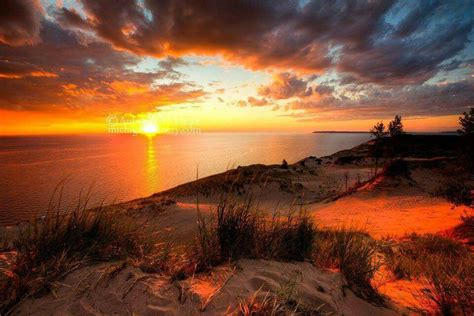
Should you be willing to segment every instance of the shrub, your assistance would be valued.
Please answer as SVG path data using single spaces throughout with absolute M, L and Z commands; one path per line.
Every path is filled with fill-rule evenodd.
M 102 208 L 92 211 L 86 211 L 85 207 L 78 207 L 71 212 L 50 211 L 42 220 L 38 220 L 26 225 L 19 226 L 17 237 L 11 241 L 12 250 L 17 253 L 12 266 L 12 277 L 0 288 L 1 311 L 5 312 L 26 295 L 35 296 L 47 293 L 52 289 L 53 282 L 63 277 L 70 272 L 90 261 L 101 261 L 142 256 L 151 248 L 150 244 L 139 232 L 138 228 L 130 218 L 125 218 L 125 215 L 118 215 L 111 209 Z
M 472 203 L 471 189 L 467 186 L 465 181 L 458 177 L 451 177 L 440 187 L 438 188 L 437 193 L 452 202 L 456 205 L 471 205 Z
M 349 286 L 356 294 L 362 298 L 378 304 L 383 304 L 383 298 L 372 285 L 371 281 L 375 273 L 379 267 L 379 263 L 375 260 L 375 256 L 377 249 L 377 243 L 365 233 L 359 231 L 344 229 L 330 231 L 330 230 L 318 232 L 316 246 L 315 262 L 321 266 L 326 267 L 338 268 L 344 276 Z
M 397 159 L 386 165 L 384 169 L 383 174 L 389 177 L 403 177 L 408 178 L 410 177 L 410 173 L 408 165 L 406 161 L 402 159 Z

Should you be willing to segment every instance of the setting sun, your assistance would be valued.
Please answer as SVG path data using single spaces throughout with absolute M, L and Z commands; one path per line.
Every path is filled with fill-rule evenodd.
M 151 122 L 144 122 L 141 129 L 142 133 L 149 135 L 154 135 L 158 133 L 159 131 L 159 127 L 155 124 Z

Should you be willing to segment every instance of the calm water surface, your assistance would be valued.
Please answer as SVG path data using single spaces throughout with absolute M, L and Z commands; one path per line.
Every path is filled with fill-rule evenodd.
M 195 179 L 197 169 L 202 177 L 221 172 L 234 167 L 258 163 L 268 164 L 279 163 L 284 159 L 292 163 L 308 156 L 324 156 L 359 144 L 369 139 L 368 134 L 256 134 L 249 133 L 232 134 L 203 133 L 191 135 L 159 135 L 152 138 L 128 135 L 72 136 L 0 137 L 0 224 L 11 224 L 20 220 L 28 220 L 45 212 L 54 190 L 61 181 L 65 180 L 62 205 L 70 205 L 77 202 L 79 194 L 90 189 L 92 193 L 90 205 L 96 205 L 102 202 L 108 203 L 128 200 L 149 195 Z

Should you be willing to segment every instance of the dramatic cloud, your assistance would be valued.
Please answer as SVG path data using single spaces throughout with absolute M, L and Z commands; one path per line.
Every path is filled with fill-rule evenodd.
M 330 94 L 334 91 L 334 87 L 323 84 L 321 84 L 314 88 L 314 92 L 319 94 L 320 95 L 326 95 Z
M 0 108 L 14 110 L 30 110 L 59 111 L 63 110 L 108 111 L 120 110 L 133 112 L 151 110 L 158 106 L 198 100 L 205 93 L 187 82 L 177 82 L 158 85 L 154 80 L 166 78 L 175 78 L 178 73 L 173 68 L 180 60 L 165 59 L 161 69 L 151 72 L 138 72 L 130 69 L 138 64 L 140 59 L 129 53 L 113 50 L 109 44 L 94 42 L 84 46 L 74 34 L 63 30 L 53 23 L 44 21 L 41 30 L 41 42 L 34 47 L 13 47 L 6 45 L 0 45 Z
M 0 43 L 3 43 L 14 46 L 20 45 L 33 44 L 39 41 L 40 23 L 43 14 L 43 10 L 38 0 L 2 0 L 0 4 Z
M 243 64 L 253 69 L 260 69 L 269 67 L 307 72 L 320 72 L 335 66 L 339 71 L 350 73 L 360 82 L 374 82 L 382 84 L 411 84 L 424 82 L 435 74 L 443 62 L 451 58 L 465 47 L 473 25 L 473 17 L 465 13 L 474 11 L 474 5 L 469 1 L 449 2 L 435 1 L 411 2 L 386 0 L 362 1 L 334 1 L 312 0 L 304 2 L 263 0 L 259 1 L 189 1 L 183 0 L 143 1 L 125 0 L 112 2 L 101 0 L 81 0 L 87 17 L 83 17 L 73 10 L 63 8 L 57 15 L 64 25 L 94 32 L 100 37 L 109 41 L 116 47 L 137 53 L 158 56 L 196 54 L 220 54 L 232 61 Z
M 56 73 L 49 72 L 27 62 L 22 63 L 13 61 L 5 60 L 0 60 L 0 78 L 5 78 L 18 79 L 26 77 L 57 77 Z
M 474 106 L 474 79 L 470 78 L 462 81 L 448 83 L 428 84 L 408 88 L 402 87 L 382 88 L 371 85 L 362 87 L 353 86 L 341 94 L 325 94 L 317 98 L 299 100 L 288 103 L 287 109 L 297 111 L 288 115 L 304 120 L 316 120 L 323 117 L 335 119 L 343 116 L 350 119 L 373 118 L 389 118 L 396 114 L 400 114 L 404 116 L 423 116 L 444 115 L 463 112 L 470 106 Z
M 39 0 L 3 0 L 0 5 L 0 110 L 47 112 L 52 115 L 61 112 L 100 115 L 111 111 L 142 112 L 177 103 L 199 103 L 194 106 L 213 107 L 212 101 L 240 107 L 267 107 L 257 110 L 262 112 L 274 109 L 301 120 L 313 120 L 322 116 L 340 119 L 351 118 L 377 118 L 401 114 L 405 116 L 455 114 L 473 105 L 474 20 L 472 16 L 474 5 L 473 1 L 345 0 L 280 0 L 191 1 L 187 0 L 80 0 L 60 1 L 45 12 Z
M 286 99 L 294 97 L 301 97 L 308 96 L 312 94 L 312 88 L 308 86 L 308 82 L 304 80 L 297 78 L 294 74 L 286 73 L 280 73 L 273 76 L 272 81 L 269 85 L 262 86 L 258 89 L 258 93 L 263 96 L 268 97 L 274 99 Z

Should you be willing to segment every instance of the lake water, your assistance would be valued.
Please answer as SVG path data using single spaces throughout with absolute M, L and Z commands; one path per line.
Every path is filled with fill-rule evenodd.
M 81 190 L 92 192 L 90 205 L 123 201 L 146 196 L 175 186 L 196 179 L 196 171 L 199 170 L 199 177 L 215 174 L 234 167 L 258 163 L 268 164 L 279 163 L 284 159 L 292 163 L 311 155 L 320 157 L 344 149 L 350 148 L 370 139 L 368 134 L 336 134 L 332 133 L 312 134 L 207 133 L 184 135 L 158 135 L 152 138 L 142 136 L 124 135 L 5 137 L 0 137 L 0 224 L 11 224 L 21 220 L 27 220 L 44 213 L 55 189 L 61 181 L 65 180 L 62 202 L 63 206 L 77 202 Z

